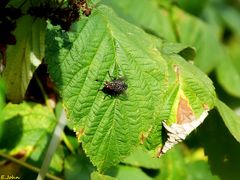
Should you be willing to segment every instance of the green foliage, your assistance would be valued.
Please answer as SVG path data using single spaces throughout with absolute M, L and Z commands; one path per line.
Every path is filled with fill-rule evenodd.
M 222 61 L 217 68 L 217 74 L 219 83 L 232 95 L 238 97 L 240 97 L 240 83 L 239 85 L 240 79 L 240 75 L 237 70 L 233 63 L 232 62 L 230 58 L 226 58 L 228 59 L 223 59 Z M 228 70 L 226 72 L 226 68 L 227 66 Z
M 153 158 L 147 151 L 143 151 L 142 148 L 138 148 L 134 150 L 127 158 L 122 161 L 123 163 L 137 167 L 141 167 L 149 169 L 159 169 L 160 159 Z
M 122 12 L 117 14 L 121 16 L 121 17 L 141 27 L 147 27 L 154 34 L 160 34 L 159 36 L 164 38 L 170 41 L 174 41 L 184 43 L 195 47 L 197 52 L 195 60 L 195 64 L 205 72 L 207 73 L 211 72 L 221 58 L 222 50 L 215 36 L 210 27 L 200 20 L 188 14 L 177 8 L 173 8 L 172 10 L 168 11 L 163 8 L 159 8 L 158 4 L 153 2 L 155 0 L 149 1 L 142 0 L 140 4 L 139 1 L 132 1 L 124 0 L 120 1 L 114 0 L 105 0 L 105 2 L 113 7 L 116 12 Z M 141 14 L 136 11 L 134 7 L 141 7 Z M 209 49 L 212 49 L 212 51 L 217 53 L 209 53 Z M 143 21 L 143 19 L 147 19 L 147 22 Z M 155 22 L 153 17 L 157 19 Z M 155 11 L 160 13 L 154 13 Z M 121 5 L 124 4 L 125 6 Z M 153 13 L 154 15 L 150 14 Z
M 91 180 L 115 180 L 117 179 L 106 175 L 100 174 L 97 172 L 93 172 L 91 175 Z
M 159 41 L 133 26 L 120 19 L 108 8 L 104 6 L 99 6 L 93 13 L 91 17 L 83 19 L 75 26 L 76 32 L 64 33 L 57 30 L 50 29 L 47 38 L 48 42 L 46 56 L 49 67 L 49 72 L 59 88 L 71 123 L 75 132 L 81 132 L 79 138 L 83 145 L 84 150 L 94 164 L 102 171 L 118 163 L 131 152 L 135 145 L 139 144 L 142 140 L 140 138 L 145 132 L 150 131 L 147 138 L 147 144 L 148 148 L 153 149 L 162 144 L 160 130 L 161 121 L 167 119 L 169 123 L 176 122 L 176 113 L 180 97 L 184 98 L 188 101 L 195 116 L 200 117 L 206 106 L 210 109 L 214 106 L 215 96 L 214 89 L 210 80 L 196 68 L 182 59 L 177 55 L 173 51 L 171 55 L 161 55 L 157 48 Z M 127 93 L 116 98 L 108 97 L 100 91 L 105 81 L 111 81 L 108 72 L 115 77 L 126 77 L 128 86 Z M 98 24 L 93 28 L 92 24 Z M 131 136 L 127 135 L 131 132 Z
M 240 145 L 238 141 L 234 138 L 225 125 L 221 118 L 219 114 L 215 109 L 209 115 L 205 121 L 202 126 L 199 127 L 198 134 L 198 139 L 202 144 L 204 148 L 205 155 L 208 156 L 208 161 L 211 168 L 212 173 L 219 176 L 222 180 L 233 179 L 238 179 L 240 175 L 240 169 L 239 165 L 240 157 L 239 153 L 240 149 Z M 218 101 L 219 106 L 226 106 Z M 229 114 L 229 110 L 227 107 L 227 111 Z M 232 120 L 229 117 L 228 121 Z M 232 116 L 231 114 L 230 112 L 230 116 Z
M 165 38 L 171 41 L 175 41 L 176 39 L 169 16 L 169 12 L 163 9 L 160 9 L 157 2 L 153 0 L 152 1 L 146 0 L 141 0 L 141 3 L 137 0 L 130 0 L 132 1 L 124 0 L 119 1 L 115 0 L 103 0 L 103 3 L 108 5 L 112 7 L 119 16 L 132 23 L 140 27 L 141 27 L 146 31 L 154 34 L 165 39 Z
M 131 0 L 89 0 L 86 5 L 84 1 L 52 1 L 48 2 L 27 0 L 26 1 L 10 0 L 6 7 L 13 7 L 21 9 L 22 16 L 17 19 L 16 30 L 9 32 L 16 37 L 16 45 L 3 44 L 0 37 L 0 69 L 6 88 L 6 97 L 8 101 L 5 107 L 5 88 L 0 82 L 0 137 L 1 175 L 9 172 L 22 178 L 36 179 L 36 175 L 32 171 L 40 171 L 34 167 L 40 167 L 44 158 L 50 138 L 53 134 L 56 119 L 60 118 L 63 106 L 67 114 L 68 123 L 63 133 L 61 143 L 57 148 L 50 165 L 49 173 L 65 179 L 119 180 L 132 179 L 146 180 L 169 179 L 238 179 L 240 170 L 238 164 L 240 159 L 239 154 L 240 128 L 238 112 L 240 107 L 240 65 L 239 61 L 240 23 L 239 2 L 235 1 L 196 0 L 191 2 L 186 0 Z M 163 120 L 169 126 L 192 121 L 203 121 L 202 114 L 210 114 L 202 126 L 182 144 L 178 145 L 158 159 L 166 140 L 166 135 L 171 129 L 163 129 Z M 128 85 L 127 90 L 118 96 L 110 96 L 101 90 L 107 83 L 119 78 Z M 51 22 L 57 25 L 56 20 L 68 26 L 72 25 L 70 31 L 64 31 L 58 26 L 54 26 L 47 21 L 47 17 L 41 19 L 28 15 L 29 7 L 41 5 L 42 10 L 36 13 L 51 15 Z M 37 72 L 33 74 L 42 62 L 43 58 L 48 67 L 48 72 L 55 85 L 48 79 L 48 75 Z M 73 7 L 80 9 L 80 18 L 78 22 L 71 22 Z M 38 103 L 32 103 L 27 100 L 20 104 L 11 104 L 22 102 L 24 98 L 46 103 L 47 107 Z M 56 179 L 57 177 L 46 174 L 47 178 Z M 39 101 L 39 92 L 45 97 Z M 215 110 L 208 112 L 216 106 L 219 113 Z M 167 142 L 175 141 L 175 136 Z M 216 98 L 216 93 L 223 102 Z M 185 134 L 189 129 L 183 129 Z M 68 7 L 67 3 L 74 3 Z M 27 170 L 21 166 L 32 169 Z M 40 86 L 40 91 L 35 93 Z M 203 149 L 208 159 L 204 156 Z
M 134 177 L 134 179 L 145 180 L 145 179 L 149 180 L 172 179 L 190 179 L 199 180 L 203 179 L 216 180 L 220 178 L 212 175 L 210 171 L 209 166 L 201 148 L 194 151 L 192 151 L 186 147 L 177 145 L 174 149 L 171 150 L 165 155 L 159 159 L 156 159 L 152 157 L 144 151 L 140 149 L 138 149 L 131 154 L 127 159 L 122 162 L 124 164 L 117 166 L 115 171 L 112 170 L 112 173 L 108 173 L 108 175 L 111 174 L 111 176 L 115 177 L 120 180 L 128 179 L 126 178 L 130 177 Z
M 179 38 L 180 42 L 194 46 L 196 49 L 196 58 L 194 59 L 194 63 L 197 66 L 206 73 L 209 73 L 216 67 L 217 63 L 221 62 L 224 57 L 223 55 L 221 46 L 217 40 L 217 38 L 210 27 L 202 21 L 188 14 L 177 8 L 173 8 L 173 22 L 175 23 L 177 34 L 176 34 Z M 209 50 L 210 48 L 212 52 L 216 52 L 214 53 L 210 53 Z
M 3 82 L 4 81 L 0 81 L 0 140 L 3 135 L 3 133 L 2 133 L 4 130 L 2 125 L 3 119 L 3 110 L 5 103 L 5 88 Z
M 236 139 L 236 140 L 240 142 L 240 131 L 239 133 L 240 125 L 240 116 L 233 112 L 229 107 L 219 100 L 218 99 L 216 106 L 227 127 L 231 133 Z
M 64 175 L 67 180 L 78 179 L 90 179 L 90 174 L 92 177 L 99 176 L 91 174 L 95 169 L 92 165 L 89 160 L 83 152 L 80 151 L 76 154 L 67 156 L 64 165 Z
M 160 166 L 162 171 L 161 171 L 159 175 L 156 179 L 185 179 L 200 180 L 202 179 L 215 180 L 219 179 L 211 174 L 207 163 L 206 160 L 201 152 L 201 149 L 195 152 L 197 154 L 194 154 L 190 152 L 188 152 L 188 157 L 187 155 L 186 151 L 180 151 L 180 147 L 176 147 L 167 154 L 165 155 L 167 156 L 162 157 Z M 182 152 L 186 152 L 185 156 Z
M 22 16 L 17 22 L 17 27 L 14 33 L 16 37 L 17 41 L 16 45 L 8 47 L 6 55 L 7 59 L 7 64 L 2 76 L 5 81 L 7 90 L 7 98 L 13 102 L 17 103 L 21 102 L 24 97 L 26 91 L 29 83 L 32 77 L 34 72 L 41 62 L 42 58 L 44 57 L 44 53 L 45 45 L 44 46 L 45 38 L 45 34 L 46 22 L 42 20 L 33 18 L 29 16 Z
M 18 105 L 12 104 L 8 104 L 4 109 L 4 113 L 3 120 L 1 125 L 3 130 L 1 139 L 0 144 L 0 148 L 3 150 L 8 150 L 12 154 L 16 154 L 24 149 L 26 156 L 31 156 L 31 158 L 38 158 L 41 154 L 46 144 L 49 137 L 49 133 L 51 133 L 56 122 L 53 113 L 47 108 L 37 104 L 28 103 L 24 102 L 24 103 Z

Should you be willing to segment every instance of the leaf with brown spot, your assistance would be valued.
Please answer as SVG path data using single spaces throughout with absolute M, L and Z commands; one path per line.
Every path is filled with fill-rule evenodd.
M 166 76 L 168 86 L 163 96 L 163 103 L 160 107 L 160 121 L 155 123 L 164 122 L 164 128 L 166 129 L 168 137 L 165 143 L 161 144 L 164 140 L 162 136 L 161 131 L 162 126 L 158 124 L 154 126 L 152 132 L 146 140 L 144 145 L 149 149 L 155 149 L 157 157 L 166 152 L 176 144 L 181 141 L 185 139 L 187 135 L 191 133 L 195 128 L 202 123 L 207 115 L 209 110 L 213 108 L 215 104 L 216 94 L 215 96 L 214 88 L 210 79 L 193 65 L 187 62 L 177 55 L 169 55 L 164 57 L 168 60 L 168 73 Z M 162 139 L 157 145 L 157 137 Z
M 177 111 L 177 118 L 176 123 L 178 124 L 182 124 L 189 123 L 195 119 L 195 117 L 190 106 L 189 105 L 188 101 L 182 97 L 180 97 Z

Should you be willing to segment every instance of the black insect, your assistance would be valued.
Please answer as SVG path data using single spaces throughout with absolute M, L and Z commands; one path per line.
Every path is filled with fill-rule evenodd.
M 115 79 L 117 78 L 112 78 L 114 79 L 110 82 L 105 82 L 104 87 L 100 90 L 106 94 L 114 97 L 118 96 L 122 94 L 127 90 L 128 86 L 125 81 L 125 79 L 121 77 L 122 78 Z M 111 77 L 110 74 L 109 76 Z

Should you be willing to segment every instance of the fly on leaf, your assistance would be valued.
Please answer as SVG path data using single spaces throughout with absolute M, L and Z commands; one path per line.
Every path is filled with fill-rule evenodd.
M 107 95 L 109 95 L 113 97 L 120 96 L 118 95 L 124 94 L 128 87 L 128 86 L 125 81 L 125 78 L 122 77 L 118 78 L 113 78 L 113 77 L 109 75 L 111 77 L 112 81 L 108 82 L 107 80 L 104 85 L 104 87 L 100 90 L 103 92 Z

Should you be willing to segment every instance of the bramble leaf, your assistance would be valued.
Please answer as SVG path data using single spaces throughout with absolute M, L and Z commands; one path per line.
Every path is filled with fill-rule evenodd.
M 173 52 L 174 53 L 162 54 L 159 44 L 160 40 L 147 34 L 137 27 L 130 24 L 116 16 L 111 9 L 105 6 L 99 6 L 93 10 L 91 16 L 87 17 L 82 17 L 81 21 L 75 24 L 73 31 L 66 33 L 49 26 L 49 30 L 47 34 L 47 41 L 46 58 L 48 65 L 50 74 L 60 91 L 69 119 L 70 125 L 74 130 L 86 153 L 90 158 L 93 163 L 100 171 L 104 171 L 110 167 L 117 164 L 133 151 L 136 146 L 140 144 L 145 144 L 151 150 L 157 150 L 162 144 L 161 129 L 163 120 L 167 120 L 168 123 L 174 123 L 179 119 L 176 115 L 181 97 L 187 102 L 192 115 L 197 119 L 207 109 L 213 108 L 215 101 L 215 93 L 211 81 L 198 69 Z M 108 75 L 115 77 L 124 77 L 128 87 L 125 94 L 115 97 L 108 96 L 101 91 L 105 82 L 113 80 Z
M 118 180 L 116 178 L 109 176 L 101 174 L 97 173 L 99 172 L 94 172 L 92 173 L 91 174 L 91 180 Z
M 159 37 L 166 39 L 170 41 L 176 41 L 176 39 L 169 16 L 169 12 L 166 10 L 159 8 L 159 5 L 157 1 L 151 0 L 152 1 L 146 0 L 130 0 L 132 1 L 126 0 L 120 0 L 122 1 L 114 0 L 103 0 L 103 3 L 112 7 L 119 16 L 123 18 L 129 22 L 134 24 L 140 27 L 151 34 L 157 35 Z
M 4 113 L 3 120 L 0 125 L 2 130 L 3 128 L 2 135 L 0 141 L 0 149 L 8 152 L 9 154 L 14 155 L 19 154 L 17 153 L 23 154 L 24 157 L 27 158 L 36 163 L 40 161 L 42 157 L 42 153 L 50 138 L 54 127 L 56 123 L 55 117 L 52 111 L 48 108 L 38 104 L 24 102 L 20 104 L 7 104 L 4 108 Z
M 7 48 L 6 61 L 6 67 L 3 72 L 3 79 L 5 80 L 7 91 L 7 98 L 11 101 L 15 103 L 21 102 L 24 96 L 34 71 L 38 66 L 41 62 L 41 61 L 44 56 L 45 44 L 44 46 L 45 37 L 46 21 L 39 19 L 35 19 L 29 16 L 24 16 L 19 18 L 17 22 L 17 27 L 14 33 L 17 40 L 16 45 L 10 46 Z
M 166 8 L 162 8 L 159 4 L 159 0 L 154 0 L 150 1 L 146 0 L 133 0 L 135 1 L 123 0 L 120 1 L 116 0 L 104 0 L 103 2 L 112 7 L 116 12 L 119 16 L 130 22 L 143 28 L 147 32 L 167 40 L 190 45 L 195 47 L 196 51 L 196 57 L 193 62 L 203 71 L 206 73 L 209 73 L 215 68 L 222 57 L 222 50 L 221 45 L 214 33 L 211 26 L 205 23 L 201 20 L 187 13 L 180 9 L 173 6 Z M 213 53 L 209 53 L 209 48 Z
M 240 116 L 239 116 L 226 105 L 221 101 L 219 100 L 217 100 L 216 106 L 225 124 L 231 133 L 235 138 L 239 143 L 240 141 Z

